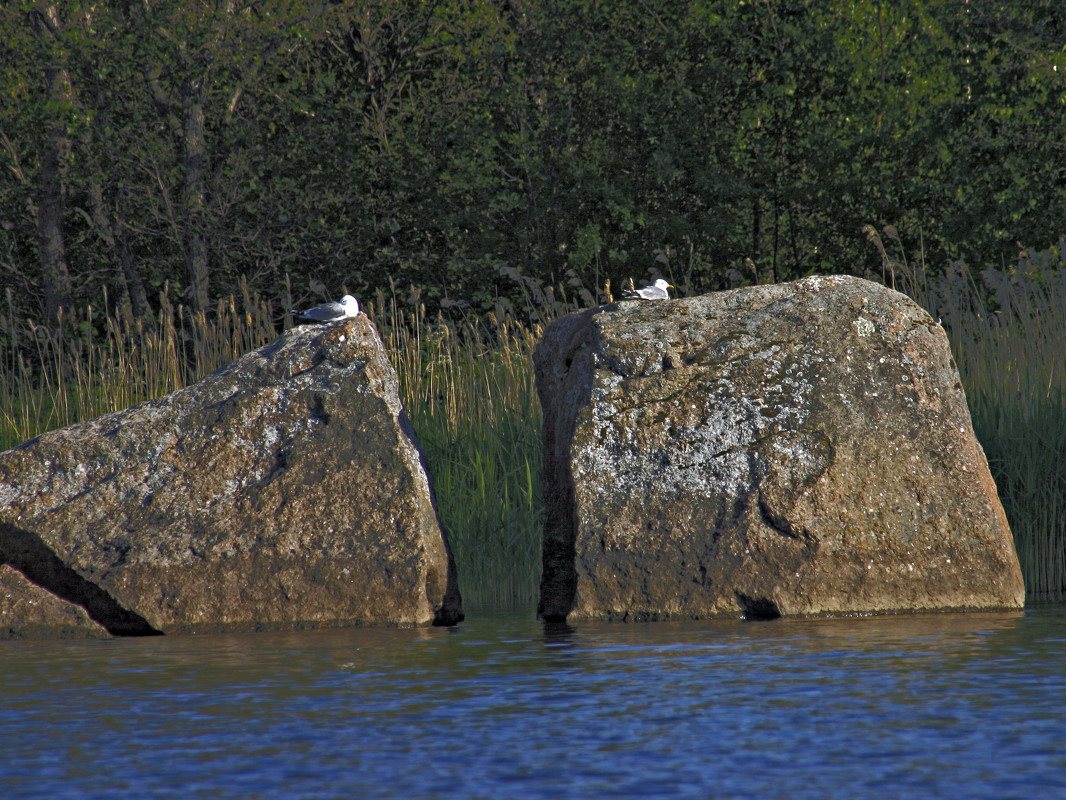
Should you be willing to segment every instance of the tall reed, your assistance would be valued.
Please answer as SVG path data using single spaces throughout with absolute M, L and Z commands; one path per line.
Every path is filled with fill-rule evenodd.
M 610 297 L 610 287 L 594 299 L 590 293 L 543 290 L 528 282 L 523 325 L 504 301 L 482 318 L 429 319 L 415 289 L 402 301 L 395 289 L 365 304 L 398 370 L 404 406 L 419 437 L 435 483 L 439 512 L 455 551 L 463 594 L 473 603 L 529 603 L 535 598 L 540 575 L 540 534 L 542 525 L 540 419 L 531 356 L 543 326 L 562 313 Z M 1060 251 L 1022 254 L 1015 268 L 974 273 L 960 261 L 941 271 L 929 271 L 921 257 L 909 262 L 895 229 L 885 228 L 885 236 L 901 257 L 890 256 L 876 230 L 866 230 L 882 253 L 885 282 L 911 294 L 944 322 L 963 381 L 978 438 L 983 444 L 1012 528 L 1030 596 L 1066 590 L 1066 336 L 1066 267 Z M 157 316 L 136 320 L 127 310 L 103 308 L 101 321 L 89 316 L 75 325 L 61 319 L 54 328 L 15 321 L 8 298 L 7 315 L 0 315 L 0 449 L 11 447 L 46 430 L 98 416 L 177 389 L 270 340 L 277 334 L 269 305 L 242 285 L 240 293 L 220 303 L 211 317 L 192 315 L 162 298 Z
M 956 359 L 964 379 L 975 430 L 985 450 L 1015 537 L 1017 550 L 1030 593 L 1038 595 L 1066 591 L 1066 336 L 1066 265 L 1054 262 L 1052 254 L 1023 253 L 1016 267 L 1010 271 L 984 270 L 977 284 L 961 264 L 955 265 L 932 286 L 932 295 L 952 333 Z
M 177 390 L 277 336 L 267 303 L 250 291 L 243 280 L 240 289 L 240 304 L 234 295 L 219 303 L 213 315 L 193 314 L 183 307 L 174 308 L 163 291 L 158 315 L 136 319 L 127 308 L 108 308 L 107 299 L 100 318 L 92 307 L 87 308 L 85 318 L 74 324 L 60 316 L 53 327 L 15 320 L 9 294 L 7 313 L 0 318 L 0 451 L 37 436 L 45 431 L 99 416 Z
M 535 389 L 531 356 L 541 329 L 520 324 L 502 304 L 481 320 L 454 322 L 428 319 L 415 289 L 409 301 L 401 304 L 394 291 L 389 299 L 380 291 L 367 311 L 376 321 L 399 374 L 404 406 L 420 439 L 435 487 L 439 514 L 455 553 L 464 596 L 474 604 L 528 604 L 536 597 L 541 567 L 540 408 Z

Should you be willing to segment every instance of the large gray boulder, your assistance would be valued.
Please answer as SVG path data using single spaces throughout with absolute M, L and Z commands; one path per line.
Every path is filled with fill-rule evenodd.
M 172 395 L 41 436 L 0 455 L 0 564 L 0 584 L 6 599 L 0 603 L 0 636 L 140 634 L 384 624 L 451 624 L 463 618 L 455 568 L 417 443 L 399 402 L 397 378 L 372 323 L 363 315 L 341 323 L 297 328 L 196 383 Z
M 549 326 L 535 354 L 537 383 L 544 414 L 544 571 L 539 612 L 546 619 L 653 619 L 1016 608 L 1024 602 L 1024 588 L 1011 534 L 970 417 L 944 330 L 910 299 L 875 283 L 849 277 L 813 277 L 795 283 L 753 287 L 673 301 L 633 301 L 568 315 Z

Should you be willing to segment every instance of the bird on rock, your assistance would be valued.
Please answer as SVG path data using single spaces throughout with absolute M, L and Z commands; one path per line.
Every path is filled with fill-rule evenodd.
M 624 299 L 635 299 L 654 300 L 669 299 L 669 294 L 667 290 L 674 287 L 665 280 L 659 277 L 652 285 L 636 290 L 624 290 L 623 295 Z
M 317 322 L 326 323 L 338 321 L 348 318 L 356 317 L 361 312 L 358 300 L 350 295 L 345 295 L 340 302 L 330 301 L 302 312 L 298 311 L 291 312 L 305 319 Z

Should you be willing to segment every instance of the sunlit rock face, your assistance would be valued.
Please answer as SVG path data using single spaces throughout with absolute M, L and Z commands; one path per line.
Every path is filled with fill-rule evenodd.
M 462 618 L 454 561 L 440 524 L 419 448 L 399 401 L 397 378 L 372 323 L 364 315 L 341 323 L 297 328 L 194 385 L 163 398 L 44 435 L 0 455 L 0 552 L 7 603 L 0 603 L 0 636 L 94 634 L 142 634 L 383 624 L 397 625 L 450 624 Z M 44 606 L 55 610 L 52 628 Z
M 544 572 L 539 613 L 546 619 L 655 619 L 1018 608 L 1025 598 L 1013 539 L 975 433 L 943 328 L 911 300 L 878 284 L 850 277 L 814 277 L 787 284 L 753 287 L 680 300 L 620 303 L 570 315 L 549 326 L 535 356 L 538 389 L 544 412 Z

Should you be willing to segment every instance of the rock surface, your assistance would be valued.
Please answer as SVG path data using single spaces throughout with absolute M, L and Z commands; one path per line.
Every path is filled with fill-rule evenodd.
M 381 624 L 451 624 L 463 618 L 454 562 L 439 521 L 420 451 L 399 401 L 397 378 L 372 324 L 363 316 L 341 323 L 297 328 L 191 386 L 160 399 L 44 435 L 0 455 L 0 562 L 5 563 L 1 636 L 90 633 L 141 634 Z
M 537 384 L 544 413 L 544 481 L 546 514 L 540 614 L 547 619 L 650 619 L 867 613 L 919 610 L 1018 608 L 1025 598 L 1014 542 L 972 423 L 944 331 L 913 301 L 875 283 L 847 277 L 813 277 L 789 284 L 761 286 L 672 301 L 628 302 L 569 315 L 551 324 L 535 354 Z
M 60 598 L 30 581 L 20 572 L 7 564 L 0 564 L 0 639 L 25 638 L 106 638 L 109 634 L 104 627 L 93 621 L 83 607 Z

